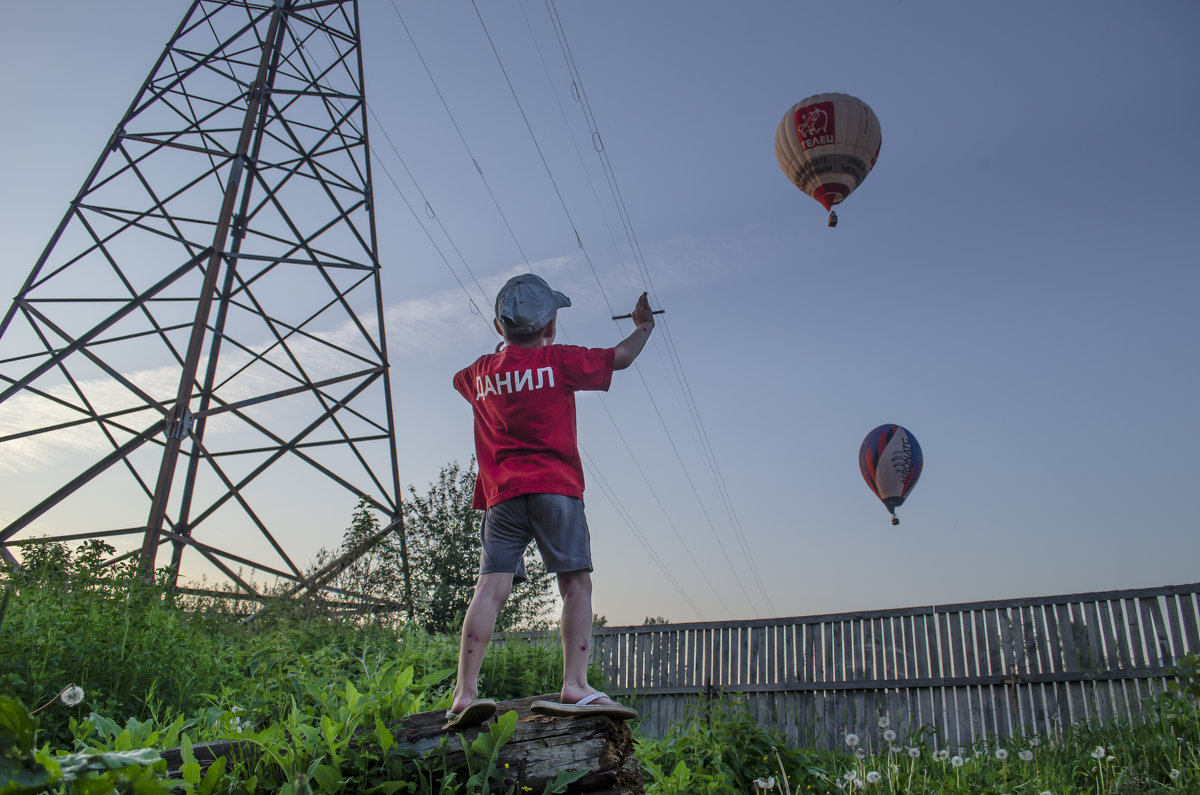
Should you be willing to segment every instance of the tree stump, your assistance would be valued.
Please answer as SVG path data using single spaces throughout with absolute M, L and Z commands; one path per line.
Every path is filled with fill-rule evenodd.
M 507 783 L 539 792 L 560 773 L 587 769 L 588 773 L 570 785 L 567 792 L 597 795 L 645 795 L 641 769 L 633 750 L 633 736 L 625 722 L 602 716 L 554 718 L 537 715 L 530 711 L 531 702 L 539 699 L 557 700 L 558 694 L 498 702 L 497 717 L 515 709 L 518 720 L 512 736 L 500 750 L 497 763 Z M 468 745 L 495 720 L 458 732 L 444 732 L 445 710 L 411 715 L 387 727 L 393 735 L 397 749 L 405 749 L 421 757 L 434 753 L 442 754 L 442 738 L 450 738 L 445 747 L 446 762 L 452 768 L 466 764 L 461 743 L 453 738 L 460 733 Z M 204 770 L 219 757 L 254 753 L 249 744 L 232 741 L 193 745 L 193 754 Z M 172 777 L 179 777 L 181 758 L 179 748 L 163 752 Z

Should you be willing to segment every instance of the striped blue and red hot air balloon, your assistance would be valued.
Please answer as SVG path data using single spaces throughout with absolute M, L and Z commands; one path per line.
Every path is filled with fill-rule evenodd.
M 895 509 L 902 504 L 919 479 L 923 464 L 922 452 L 917 440 L 907 429 L 895 424 L 884 424 L 872 430 L 863 441 L 859 453 L 860 470 L 867 484 L 892 515 L 892 525 L 900 524 L 895 514 Z

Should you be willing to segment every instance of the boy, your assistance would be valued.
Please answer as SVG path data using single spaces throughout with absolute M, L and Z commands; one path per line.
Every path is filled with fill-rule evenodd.
M 495 701 L 478 698 L 479 671 L 499 613 L 515 580 L 526 579 L 522 557 L 528 544 L 535 539 L 548 572 L 555 573 L 563 602 L 561 629 L 564 654 L 564 678 L 559 702 L 537 701 L 533 711 L 557 715 L 600 713 L 623 719 L 638 715 L 589 686 L 586 678 L 592 626 L 590 538 L 583 510 L 584 479 L 577 444 L 574 392 L 582 390 L 608 390 L 613 371 L 628 368 L 643 349 L 655 324 L 646 293 L 640 295 L 632 314 L 636 330 L 613 348 L 595 349 L 554 344 L 557 310 L 571 306 L 571 300 L 534 274 L 525 274 L 509 280 L 497 294 L 495 327 L 505 340 L 503 349 L 481 358 L 454 376 L 454 388 L 472 404 L 478 473 L 473 506 L 485 512 L 481 527 L 482 553 L 479 579 L 463 624 L 457 681 L 445 728 L 463 728 L 480 724 L 496 712 Z

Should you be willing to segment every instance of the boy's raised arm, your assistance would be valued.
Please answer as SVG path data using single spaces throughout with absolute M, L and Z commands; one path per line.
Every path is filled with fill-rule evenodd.
M 647 292 L 642 292 L 631 315 L 636 327 L 630 335 L 615 346 L 614 370 L 622 370 L 628 368 L 638 356 L 646 344 L 655 325 L 653 314 L 648 301 Z

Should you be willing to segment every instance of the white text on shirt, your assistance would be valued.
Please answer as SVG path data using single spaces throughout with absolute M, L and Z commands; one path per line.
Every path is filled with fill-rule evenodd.
M 523 389 L 528 390 L 541 389 L 545 386 L 554 387 L 553 369 L 549 367 L 541 367 L 536 370 L 536 384 L 534 381 L 535 371 L 531 369 L 520 371 L 511 371 L 501 374 L 496 374 L 489 376 L 476 376 L 477 401 L 484 399 L 490 394 L 499 394 L 519 392 Z

